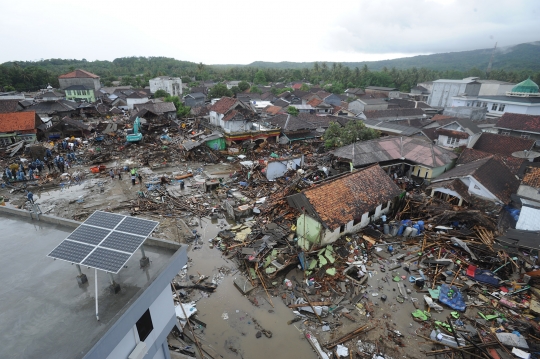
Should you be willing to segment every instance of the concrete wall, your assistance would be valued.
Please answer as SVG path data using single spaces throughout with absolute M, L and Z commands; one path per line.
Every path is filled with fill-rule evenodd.
M 462 146 L 467 146 L 469 140 L 468 139 L 460 139 L 462 138 L 457 139 L 458 141 L 452 144 L 448 144 L 448 137 L 450 136 L 443 135 L 439 135 L 439 136 L 437 140 L 437 145 L 448 148 L 456 148 Z
M 368 212 L 364 213 L 357 223 L 353 220 L 350 221 L 344 225 L 333 230 L 324 228 L 323 225 L 313 218 L 308 215 L 302 214 L 297 220 L 297 227 L 296 232 L 298 237 L 306 238 L 311 244 L 322 246 L 333 243 L 343 235 L 354 233 L 367 226 L 373 218 L 374 221 L 390 211 L 392 201 L 388 201 L 387 203 L 378 205 L 375 209 L 374 215 L 370 218 Z
M 452 97 L 465 93 L 466 88 L 466 84 L 460 83 L 433 83 L 432 91 L 428 99 L 428 104 L 432 107 L 450 107 L 452 104 Z
M 73 85 L 84 85 L 95 90 L 96 91 L 100 89 L 101 87 L 100 80 L 99 78 L 95 79 L 91 78 L 70 78 L 68 79 L 59 79 L 59 81 L 60 89 L 64 89 Z
M 149 98 L 147 97 L 143 98 L 126 98 L 128 110 L 129 109 L 133 109 L 135 104 L 140 104 L 145 103 L 149 101 Z
M 173 96 L 182 96 L 182 83 L 181 78 L 175 77 L 166 78 L 165 79 L 161 78 L 150 79 L 149 81 L 150 89 L 151 93 L 154 93 L 161 89 Z
M 499 84 L 483 83 L 485 84 L 481 84 L 481 86 L 480 90 L 478 94 L 480 96 L 502 96 L 506 95 L 506 92 L 511 91 L 515 84 Z
M 465 118 L 469 119 L 473 121 L 483 121 L 488 110 L 484 107 L 476 107 L 474 101 L 468 100 L 458 100 L 454 99 L 452 102 L 452 107 L 446 108 L 444 109 L 443 114 L 449 116 L 461 118 Z M 470 102 L 470 106 L 467 106 L 467 102 Z
M 527 185 L 521 184 L 518 189 L 517 194 L 518 196 L 523 197 L 530 199 L 535 200 L 540 202 L 540 194 L 538 193 L 538 189 Z

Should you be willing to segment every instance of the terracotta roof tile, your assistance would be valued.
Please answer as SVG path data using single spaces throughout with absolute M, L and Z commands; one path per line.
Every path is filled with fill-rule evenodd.
M 33 111 L 29 111 L 27 112 L 20 112 L 0 113 L 0 133 L 14 132 L 19 131 L 26 131 L 35 132 L 36 126 L 36 113 Z
M 494 127 L 510 129 L 520 131 L 535 132 L 540 133 L 540 116 L 536 115 L 530 115 L 511 113 L 507 113 L 509 112 L 503 114 Z
M 540 168 L 535 167 L 527 168 L 527 172 L 524 177 L 522 181 L 522 184 L 536 188 L 540 188 Z
M 449 119 L 456 119 L 456 117 L 443 115 L 437 114 L 431 118 L 431 120 L 436 121 L 444 120 Z
M 322 100 L 317 98 L 314 98 L 308 102 L 307 103 L 307 104 L 313 106 L 311 107 L 316 107 L 320 105 L 323 101 Z
M 265 112 L 273 115 L 277 115 L 279 113 L 284 113 L 283 108 L 278 106 L 269 106 L 264 109 Z
M 87 71 L 79 69 L 76 70 L 62 75 L 61 75 L 57 78 L 61 79 L 76 78 L 98 78 L 100 77 L 96 75 Z
M 325 182 L 315 187 L 303 191 L 300 195 L 305 197 L 317 215 L 326 226 L 333 230 L 353 220 L 361 218 L 363 214 L 375 209 L 380 204 L 385 204 L 401 193 L 401 191 L 391 179 L 385 171 L 381 169 L 379 165 L 374 165 L 349 174 L 329 182 Z
M 210 111 L 214 111 L 221 114 L 225 114 L 228 111 L 236 104 L 238 100 L 233 98 L 227 97 L 223 97 L 211 106 Z
M 490 153 L 499 154 L 507 156 L 511 156 L 513 152 L 529 150 L 534 146 L 535 140 L 529 139 L 525 139 L 517 137 L 494 134 L 485 132 L 480 137 L 473 146 L 474 149 Z

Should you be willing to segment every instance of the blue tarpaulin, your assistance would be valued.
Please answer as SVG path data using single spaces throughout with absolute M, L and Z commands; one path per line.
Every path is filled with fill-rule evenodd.
M 456 286 L 451 286 L 451 287 L 447 284 L 442 284 L 440 288 L 439 299 L 440 302 L 450 307 L 455 310 L 464 311 L 466 310 L 466 305 L 463 298 L 462 294 Z

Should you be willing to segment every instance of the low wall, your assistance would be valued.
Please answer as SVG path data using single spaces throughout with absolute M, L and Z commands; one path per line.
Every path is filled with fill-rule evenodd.
M 55 224 L 74 229 L 78 227 L 82 222 L 74 221 L 76 220 L 67 219 L 50 215 L 42 214 L 39 217 L 39 221 L 46 223 Z M 162 239 L 152 237 L 148 237 L 144 243 L 147 245 L 165 248 L 174 250 L 178 250 L 181 246 L 181 244 L 174 242 Z M 16 215 L 32 219 L 31 215 L 29 211 L 5 206 L 0 206 L 0 215 L 5 213 L 6 214 Z M 33 221 L 37 221 L 34 215 Z

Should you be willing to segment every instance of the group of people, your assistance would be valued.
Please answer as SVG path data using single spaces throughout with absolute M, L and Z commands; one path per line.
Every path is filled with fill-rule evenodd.
M 131 176 L 131 180 L 133 187 L 136 183 L 137 178 L 138 179 L 140 184 L 141 182 L 142 184 L 142 177 L 140 173 L 138 173 L 136 168 L 131 168 L 133 169 L 129 170 Z M 113 180 L 117 175 L 119 180 L 122 180 L 122 170 L 120 169 L 116 169 L 116 170 L 111 168 L 109 172 L 109 174 L 112 180 Z

